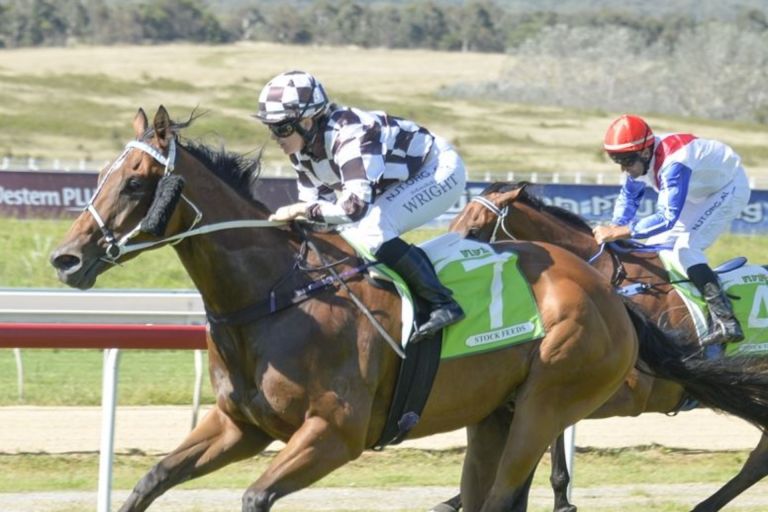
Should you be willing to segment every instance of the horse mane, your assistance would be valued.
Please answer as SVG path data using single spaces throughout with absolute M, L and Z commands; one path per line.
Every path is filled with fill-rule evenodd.
M 250 158 L 245 155 L 227 151 L 223 148 L 216 150 L 199 141 L 195 141 L 185 138 L 181 146 L 197 159 L 211 172 L 240 195 L 245 200 L 269 213 L 271 211 L 257 198 L 256 187 L 261 171 L 261 163 L 262 149 L 259 150 L 255 157 Z M 197 119 L 207 112 L 198 112 L 194 109 L 186 121 L 171 123 L 171 131 L 179 137 L 182 130 L 188 127 Z M 150 126 L 143 135 L 141 140 L 146 140 L 154 135 L 154 128 Z
M 530 192 L 528 188 L 532 183 L 524 181 L 519 182 L 496 182 L 487 187 L 481 194 L 484 195 L 494 192 L 502 193 L 511 191 L 517 189 L 522 189 L 516 200 L 521 201 L 537 210 L 550 214 L 560 220 L 582 231 L 591 232 L 592 228 L 584 219 L 577 214 L 561 207 L 546 204 L 542 199 Z
M 204 165 L 208 170 L 238 193 L 242 197 L 252 203 L 265 208 L 262 202 L 257 198 L 256 187 L 261 170 L 261 149 L 255 158 L 249 158 L 244 155 L 227 151 L 223 148 L 216 150 L 200 142 L 185 140 L 183 147 Z

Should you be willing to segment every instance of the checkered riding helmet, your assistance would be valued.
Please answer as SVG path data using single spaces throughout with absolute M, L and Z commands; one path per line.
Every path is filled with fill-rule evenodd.
M 302 71 L 290 71 L 278 75 L 269 81 L 262 90 L 259 96 L 258 112 L 254 116 L 267 124 L 279 123 L 288 120 L 296 120 L 304 118 L 311 118 L 323 113 L 327 108 L 329 101 L 322 85 L 311 75 Z

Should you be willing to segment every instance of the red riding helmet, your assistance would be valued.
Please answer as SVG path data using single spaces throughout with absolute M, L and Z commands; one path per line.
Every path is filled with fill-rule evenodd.
M 625 114 L 621 116 L 612 122 L 607 131 L 604 138 L 604 148 L 607 153 L 615 153 L 636 152 L 653 145 L 654 141 L 654 136 L 652 131 L 648 124 L 641 118 L 637 116 Z

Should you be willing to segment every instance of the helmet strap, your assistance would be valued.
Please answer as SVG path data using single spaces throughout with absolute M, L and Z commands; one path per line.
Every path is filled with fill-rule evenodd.
M 640 161 L 642 162 L 643 166 L 643 175 L 647 174 L 650 168 L 650 164 L 652 159 L 653 159 L 653 146 L 648 147 L 641 151 L 644 151 L 650 148 L 650 154 L 649 154 L 648 158 L 643 158 L 645 157 L 640 156 Z
M 315 141 L 320 130 L 321 120 L 322 116 L 318 116 L 310 119 L 312 120 L 312 125 L 309 129 L 305 129 L 301 126 L 300 121 L 295 124 L 295 128 L 296 132 L 300 134 L 305 143 L 305 147 L 310 147 Z

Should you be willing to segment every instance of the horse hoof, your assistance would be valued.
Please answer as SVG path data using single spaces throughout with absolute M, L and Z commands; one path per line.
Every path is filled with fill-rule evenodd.
M 440 503 L 432 508 L 427 512 L 459 512 L 459 509 L 455 508 L 449 504 L 447 503 Z
M 243 495 L 242 502 L 242 512 L 269 512 L 274 501 L 274 495 L 262 490 L 263 491 L 255 491 L 249 490 Z

